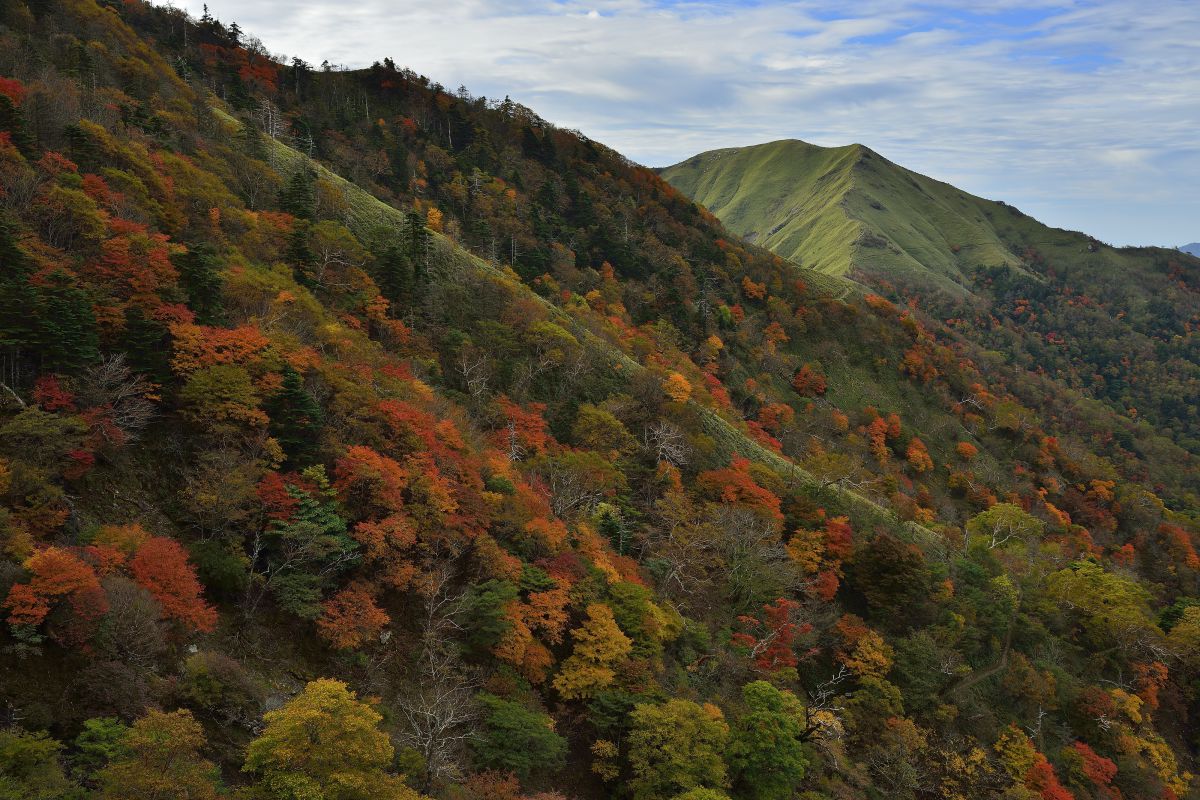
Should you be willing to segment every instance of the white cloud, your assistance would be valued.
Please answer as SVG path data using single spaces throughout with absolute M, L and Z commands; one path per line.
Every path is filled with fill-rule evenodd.
M 645 164 L 666 165 L 703 150 L 793 137 L 831 146 L 861 141 L 899 163 L 979 194 L 1006 200 L 1052 224 L 1082 229 L 1115 243 L 1176 243 L 1200 238 L 1200 25 L 1200 5 L 1188 0 L 1160 0 L 1151 9 L 1136 0 L 984 0 L 971 4 L 912 2 L 651 2 L 647 0 L 452 0 L 430 3 L 360 0 L 352 5 L 325 0 L 208 0 L 211 13 L 260 37 L 272 51 L 359 67 L 387 56 L 452 88 L 464 83 L 474 94 L 509 95 L 560 125 L 578 129 Z M 184 0 L 183 6 L 198 15 L 202 0 Z

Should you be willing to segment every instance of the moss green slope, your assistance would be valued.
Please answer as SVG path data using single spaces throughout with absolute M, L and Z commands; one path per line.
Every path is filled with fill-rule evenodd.
M 851 246 L 860 235 L 862 226 L 840 207 L 851 188 L 852 167 L 858 156 L 858 147 L 823 148 L 792 140 L 750 147 L 717 150 L 701 154 L 662 171 L 665 179 L 713 212 L 729 228 L 747 239 L 801 265 L 829 274 L 844 275 L 850 271 Z
M 966 194 L 951 186 L 902 168 L 860 145 L 826 149 L 792 139 L 754 146 L 706 152 L 661 171 L 664 178 L 709 209 L 732 230 L 786 258 L 827 274 L 844 275 L 860 272 L 887 279 L 895 278 L 910 283 L 930 283 L 953 292 L 963 292 L 966 267 L 1020 263 L 998 231 L 994 219 L 1011 215 L 1009 207 Z

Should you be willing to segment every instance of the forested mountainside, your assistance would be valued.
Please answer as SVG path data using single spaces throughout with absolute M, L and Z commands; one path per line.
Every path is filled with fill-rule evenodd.
M 709 151 L 661 171 L 664 178 L 718 216 L 731 230 L 796 262 L 828 273 L 851 276 L 901 304 L 910 300 L 976 345 L 999 353 L 1022 372 L 1037 372 L 1105 403 L 1118 414 L 1146 422 L 1194 454 L 1200 452 L 1200 259 L 1168 248 L 1112 248 L 1087 235 L 1047 227 L 1009 205 L 982 199 L 897 165 L 861 145 L 828 149 L 789 139 L 751 147 Z
M 1200 624 L 1196 457 L 1149 425 L 985 351 L 913 303 L 898 304 L 745 243 L 654 173 L 515 104 L 449 92 L 387 59 L 361 72 L 278 63 L 234 26 L 135 1 L 11 0 L 0 8 L 0 637 L 0 798 L 635 798 L 1193 798 Z

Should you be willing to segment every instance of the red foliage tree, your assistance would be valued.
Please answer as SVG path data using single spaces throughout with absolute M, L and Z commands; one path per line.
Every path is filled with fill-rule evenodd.
M 732 635 L 733 644 L 746 648 L 758 669 L 768 673 L 773 673 L 783 669 L 794 668 L 799 662 L 794 648 L 797 638 L 811 630 L 811 624 L 795 622 L 795 616 L 800 606 L 798 602 L 785 598 L 780 598 L 772 603 L 764 605 L 762 618 L 745 615 L 739 617 L 738 622 L 745 629 Z
M 127 223 L 118 224 L 111 225 L 120 229 L 117 233 L 102 242 L 99 257 L 88 263 L 85 274 L 102 282 L 124 300 L 130 301 L 155 315 L 164 304 L 162 296 L 164 290 L 176 282 L 178 274 L 170 260 L 171 248 L 165 235 L 149 233 L 144 226 Z
M 847 517 L 841 516 L 827 519 L 825 526 L 825 547 L 827 555 L 831 558 L 842 559 L 848 558 L 853 553 L 853 529 Z
M 183 548 L 175 540 L 164 537 L 153 537 L 140 546 L 130 563 L 130 570 L 135 582 L 147 589 L 160 604 L 162 617 L 177 622 L 194 631 L 210 632 L 216 627 L 217 612 L 203 600 L 201 586 Z
M 7 96 L 12 102 L 14 106 L 19 106 L 22 102 L 26 94 L 26 89 L 20 80 L 12 78 L 0 77 L 0 94 Z
M 837 570 L 833 568 L 828 568 L 820 571 L 813 580 L 811 589 L 822 601 L 831 602 L 834 598 L 840 585 L 840 578 Z
M 802 396 L 817 396 L 824 395 L 827 389 L 827 383 L 825 375 L 820 371 L 819 367 L 806 363 L 793 375 L 792 385 L 796 392 Z
M 29 582 L 14 584 L 4 602 L 10 624 L 18 626 L 38 626 L 61 602 L 67 602 L 70 612 L 70 622 L 62 632 L 52 632 L 51 636 L 67 644 L 78 644 L 86 640 L 91 624 L 108 610 L 107 601 L 94 569 L 73 552 L 65 548 L 49 547 L 37 552 L 25 561 L 24 567 L 31 575 Z
M 503 426 L 493 437 L 497 446 L 512 457 L 519 457 L 526 454 L 533 455 L 542 452 L 554 443 L 553 437 L 548 433 L 546 421 L 544 417 L 545 405 L 540 403 L 532 403 L 523 408 L 502 394 L 496 401 L 503 417 Z
M 404 491 L 408 484 L 408 476 L 400 464 L 368 447 L 357 445 L 349 447 L 346 454 L 336 461 L 334 487 L 346 504 L 356 508 L 366 517 L 380 512 L 387 513 L 399 510 L 404 505 Z
M 773 403 L 764 406 L 759 410 L 758 420 L 763 428 L 775 434 L 779 434 L 783 429 L 794 421 L 795 413 L 791 407 L 783 403 Z
M 76 410 L 74 395 L 63 387 L 57 375 L 46 375 L 38 378 L 35 382 L 32 396 L 35 403 L 45 411 L 54 412 L 61 410 L 72 412 Z
M 1071 747 L 1080 758 L 1083 775 L 1097 787 L 1109 787 L 1118 770 L 1117 766 L 1113 761 L 1098 754 L 1086 743 L 1079 741 L 1073 743 Z
M 256 488 L 256 493 L 264 508 L 269 519 L 284 522 L 289 521 L 300 505 L 300 501 L 288 488 L 289 484 L 294 484 L 294 475 L 285 476 L 277 472 L 273 471 L 267 473 L 259 482 Z
M 751 461 L 739 456 L 734 456 L 729 467 L 703 472 L 697 478 L 697 487 L 707 496 L 719 502 L 741 504 L 778 521 L 783 521 L 780 498 L 756 482 L 750 472 Z
M 344 588 L 323 603 L 323 613 L 317 621 L 318 632 L 336 649 L 354 649 L 378 638 L 381 632 L 391 620 L 388 614 L 378 606 L 370 588 L 358 582 Z
M 1054 771 L 1053 767 L 1041 753 L 1037 753 L 1033 767 L 1029 771 L 1025 778 L 1025 783 L 1027 788 L 1039 793 L 1043 800 L 1074 800 L 1074 796 L 1059 781 Z

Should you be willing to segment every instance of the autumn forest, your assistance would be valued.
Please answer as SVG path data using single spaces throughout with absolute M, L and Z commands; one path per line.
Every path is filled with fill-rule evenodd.
M 1153 303 L 1109 273 L 1088 283 L 1089 246 L 1039 249 L 1014 215 L 1004 263 L 962 263 L 971 296 L 862 268 L 837 276 L 746 241 L 656 172 L 511 100 L 448 89 L 386 57 L 361 71 L 275 59 L 250 30 L 139 0 L 8 0 L 0 5 L 0 799 L 245 800 L 876 800 L 1200 799 L 1200 258 L 1165 250 L 1099 252 L 1134 264 Z

